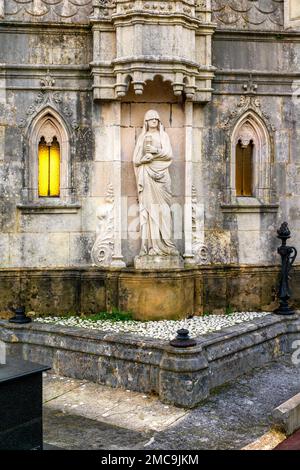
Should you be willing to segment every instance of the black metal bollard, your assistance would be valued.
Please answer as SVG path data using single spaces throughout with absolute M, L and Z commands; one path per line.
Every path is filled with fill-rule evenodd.
M 295 313 L 293 309 L 289 307 L 288 302 L 291 296 L 289 285 L 289 274 L 293 264 L 297 256 L 297 251 L 295 247 L 287 246 L 286 243 L 290 236 L 290 231 L 286 222 L 284 222 L 278 231 L 278 238 L 282 240 L 282 245 L 277 249 L 278 253 L 281 257 L 282 264 L 281 271 L 280 283 L 278 292 L 278 296 L 280 300 L 280 304 L 278 308 L 274 312 L 275 314 L 284 315 L 290 315 Z
M 12 310 L 15 314 L 15 316 L 10 319 L 9 322 L 14 323 L 22 324 L 31 322 L 32 321 L 30 317 L 27 317 L 25 311 L 25 307 L 20 307 L 16 308 L 12 308 L 9 310 Z

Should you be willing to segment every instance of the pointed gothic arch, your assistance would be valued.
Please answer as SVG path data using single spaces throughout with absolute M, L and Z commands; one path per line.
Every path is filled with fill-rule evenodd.
M 240 189 L 237 179 L 239 163 L 237 159 L 237 152 L 239 148 L 246 149 L 248 154 L 247 158 L 251 160 L 251 176 L 248 169 L 247 178 L 251 179 L 251 182 L 245 183 L 248 189 L 245 195 L 255 198 L 265 204 L 270 202 L 271 196 L 271 176 L 273 156 L 271 138 L 267 127 L 262 118 L 252 110 L 248 110 L 238 119 L 233 128 L 230 140 L 230 167 L 229 184 L 232 203 L 238 197 L 242 195 Z M 251 183 L 251 192 L 249 189 Z
M 47 106 L 36 115 L 32 121 L 27 131 L 28 139 L 28 157 L 26 177 L 28 197 L 29 201 L 36 202 L 46 202 L 47 196 L 51 197 L 51 204 L 54 198 L 59 202 L 69 202 L 71 194 L 71 169 L 70 146 L 70 130 L 61 115 L 51 106 Z M 54 197 L 49 190 L 49 194 L 42 194 L 40 180 L 41 174 L 39 165 L 40 161 L 39 151 L 41 144 L 51 147 L 54 142 L 58 150 L 59 148 L 59 171 L 59 183 L 58 181 L 59 190 L 55 191 Z M 43 201 L 40 200 L 43 196 Z

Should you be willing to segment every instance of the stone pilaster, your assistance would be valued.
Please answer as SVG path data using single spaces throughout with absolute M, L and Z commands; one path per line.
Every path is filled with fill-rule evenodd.
M 185 200 L 184 209 L 184 235 L 185 243 L 184 258 L 186 264 L 194 264 L 194 258 L 192 246 L 193 229 L 192 224 L 192 172 L 193 138 L 193 104 L 191 101 L 187 101 L 185 105 L 185 193 L 184 202 Z
M 122 219 L 121 180 L 122 177 L 121 172 L 121 103 L 118 101 L 114 101 L 111 105 L 114 109 L 115 123 L 113 127 L 113 183 L 115 200 L 114 209 L 114 248 L 111 266 L 114 267 L 121 268 L 126 266 L 122 254 Z

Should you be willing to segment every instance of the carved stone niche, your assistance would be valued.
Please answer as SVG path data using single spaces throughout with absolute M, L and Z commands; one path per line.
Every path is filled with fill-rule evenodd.
M 156 75 L 160 75 L 164 81 L 170 81 L 175 95 L 179 96 L 184 93 L 187 100 L 198 102 L 208 102 L 211 98 L 211 82 L 214 76 L 214 69 L 211 64 L 211 38 L 216 25 L 211 22 L 210 0 L 201 1 L 197 0 L 114 0 L 101 0 L 94 9 L 91 21 L 93 25 L 93 61 L 91 65 L 93 78 L 94 98 L 101 100 L 110 100 L 119 99 L 125 96 L 131 82 L 136 95 L 142 95 L 146 81 L 153 80 Z

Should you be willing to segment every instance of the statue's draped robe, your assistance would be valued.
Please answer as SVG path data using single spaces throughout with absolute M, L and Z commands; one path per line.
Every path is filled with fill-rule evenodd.
M 139 197 L 140 211 L 140 221 L 142 237 L 144 237 L 141 254 L 143 254 L 143 247 L 147 247 L 145 254 L 165 256 L 163 255 L 174 255 L 178 253 L 176 248 L 172 240 L 172 225 L 171 208 L 170 208 L 172 196 L 171 191 L 171 182 L 169 172 L 169 167 L 172 162 L 172 149 L 168 135 L 164 132 L 163 127 L 160 122 L 160 130 L 153 133 L 148 133 L 145 125 L 143 131 L 139 138 L 135 148 L 133 160 L 134 162 Z M 152 141 L 151 145 L 158 148 L 158 153 L 152 154 L 154 159 L 150 162 L 141 164 L 143 157 L 147 154 L 145 141 L 147 135 L 151 135 Z

